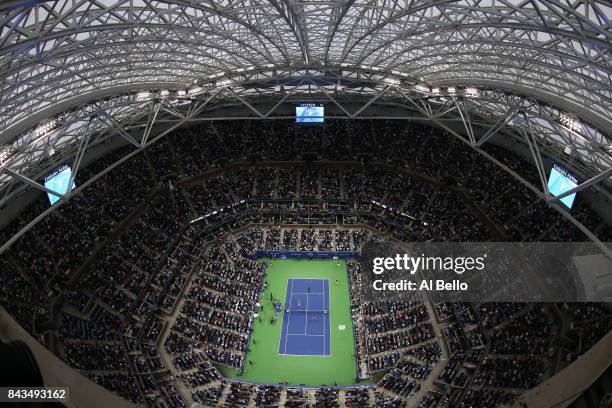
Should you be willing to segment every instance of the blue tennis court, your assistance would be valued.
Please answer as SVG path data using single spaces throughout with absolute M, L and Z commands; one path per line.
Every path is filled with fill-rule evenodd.
M 330 344 L 329 283 L 327 279 L 289 279 L 287 289 L 285 301 L 285 310 L 283 318 L 279 351 L 280 355 L 319 356 L 327 356 L 331 355 Z

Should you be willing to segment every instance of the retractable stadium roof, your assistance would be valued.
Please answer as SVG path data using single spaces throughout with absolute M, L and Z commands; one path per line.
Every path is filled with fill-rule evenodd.
M 60 162 L 71 161 L 76 168 L 90 149 L 110 138 L 124 138 L 138 151 L 181 125 L 220 118 L 214 106 L 239 106 L 242 118 L 271 119 L 284 117 L 283 104 L 303 99 L 328 101 L 331 116 L 348 119 L 391 116 L 420 117 L 445 128 L 477 150 L 495 134 L 520 140 L 531 150 L 537 172 L 544 173 L 541 155 L 552 156 L 575 172 L 589 186 L 609 200 L 612 162 L 611 18 L 612 8 L 608 0 L 249 0 L 224 0 L 12 0 L 0 2 L 0 207 L 28 187 L 42 188 L 39 179 Z M 555 205 L 544 184 L 529 187 Z

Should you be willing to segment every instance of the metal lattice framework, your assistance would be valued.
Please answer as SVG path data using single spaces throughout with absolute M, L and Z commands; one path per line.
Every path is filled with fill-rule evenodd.
M 289 116 L 282 106 L 303 99 L 328 101 L 333 117 L 354 119 L 373 117 L 419 118 L 441 126 L 477 150 L 500 132 L 529 146 L 542 186 L 533 186 L 517 174 L 513 174 L 554 206 L 557 199 L 548 196 L 542 159 L 544 155 L 555 157 L 582 177 L 580 188 L 593 187 L 608 200 L 612 162 L 612 81 L 610 16 L 612 9 L 608 0 L 411 0 L 398 1 L 208 0 L 10 0 L 0 3 L 0 207 L 28 186 L 45 190 L 37 180 L 61 161 L 71 160 L 76 171 L 89 150 L 110 138 L 123 138 L 138 151 L 179 127 L 205 120 L 219 120 L 218 106 L 236 106 L 236 118 L 275 119 Z

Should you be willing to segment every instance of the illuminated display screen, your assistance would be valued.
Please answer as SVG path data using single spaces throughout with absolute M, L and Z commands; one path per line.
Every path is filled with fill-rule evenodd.
M 296 123 L 324 123 L 324 109 L 323 105 L 319 104 L 302 104 L 296 107 Z
M 558 196 L 578 185 L 577 179 L 565 169 L 555 164 L 551 170 L 550 176 L 548 182 L 548 189 L 553 196 Z M 576 193 L 574 193 L 560 199 L 560 201 L 569 208 L 571 208 L 575 199 Z
M 44 182 L 44 186 L 49 189 L 58 193 L 63 194 L 67 193 L 70 190 L 74 189 L 75 185 L 74 180 L 70 189 L 68 187 L 72 173 L 71 167 L 68 165 L 63 165 L 55 170 L 45 177 Z M 47 192 L 51 205 L 55 204 L 60 198 Z

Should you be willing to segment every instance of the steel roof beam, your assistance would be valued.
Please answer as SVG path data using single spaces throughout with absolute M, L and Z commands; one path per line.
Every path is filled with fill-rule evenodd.
M 608 169 L 586 181 L 556 196 L 548 196 L 546 200 L 550 203 L 557 202 L 564 198 L 568 196 L 576 193 L 594 185 L 604 180 L 612 178 L 612 168 L 608 168 Z

